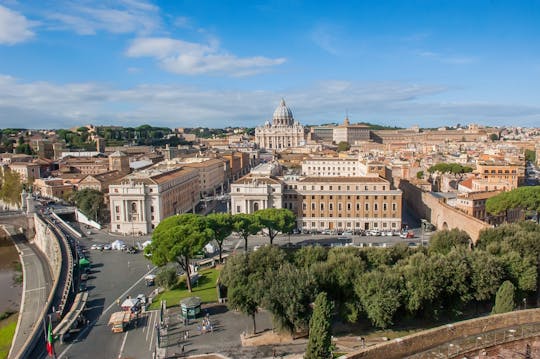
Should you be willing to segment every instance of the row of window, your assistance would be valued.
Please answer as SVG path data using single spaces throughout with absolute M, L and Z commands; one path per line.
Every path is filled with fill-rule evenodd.
M 329 202 L 328 207 L 329 212 L 334 210 L 334 204 Z M 343 203 L 337 203 L 337 210 L 339 211 L 343 210 Z M 374 211 L 379 211 L 379 204 L 374 202 L 373 207 Z M 388 204 L 383 202 L 382 207 L 383 211 L 388 211 Z M 370 208 L 369 203 L 364 203 L 364 207 L 365 211 L 369 211 Z M 397 211 L 397 204 L 392 202 L 392 211 Z M 346 203 L 346 208 L 349 212 L 352 208 L 351 203 Z M 356 211 L 360 211 L 361 207 L 361 203 L 356 203 Z M 316 210 L 316 203 L 311 203 L 311 210 L 314 211 Z M 319 205 L 322 212 L 325 208 L 325 203 L 320 203 Z M 303 203 L 302 207 L 305 211 L 307 208 L 307 204 Z

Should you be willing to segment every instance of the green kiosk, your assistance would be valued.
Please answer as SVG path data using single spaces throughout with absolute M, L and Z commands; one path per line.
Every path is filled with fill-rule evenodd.
M 189 297 L 180 301 L 181 310 L 182 312 L 182 316 L 187 319 L 194 319 L 200 314 L 201 310 L 201 299 L 198 297 Z

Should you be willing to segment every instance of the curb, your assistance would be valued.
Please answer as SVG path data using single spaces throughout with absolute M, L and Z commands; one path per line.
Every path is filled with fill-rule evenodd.
M 5 232 L 7 233 L 17 249 L 23 273 L 23 288 L 17 323 L 16 327 L 10 347 L 7 358 L 11 358 L 13 346 L 14 341 L 17 336 L 20 329 L 20 323 L 22 319 L 22 314 L 24 310 L 25 296 L 27 283 L 26 278 L 26 269 L 23 257 L 23 252 L 20 248 L 19 245 L 15 239 L 13 239 L 12 235 L 7 229 L 5 225 L 1 225 Z

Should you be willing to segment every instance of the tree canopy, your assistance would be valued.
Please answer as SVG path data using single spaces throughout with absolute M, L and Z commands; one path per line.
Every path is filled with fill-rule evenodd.
M 183 214 L 169 217 L 160 222 L 153 232 L 151 244 L 145 248 L 145 252 L 150 255 L 151 261 L 158 266 L 162 266 L 170 262 L 177 262 L 186 274 L 186 286 L 191 293 L 191 281 L 189 264 L 194 255 L 201 250 L 213 238 L 214 234 L 212 230 L 206 226 L 206 222 L 203 217 L 192 214 Z
M 305 355 L 304 356 L 305 359 L 325 359 L 332 358 L 331 345 L 332 347 L 331 336 L 331 325 L 332 303 L 328 301 L 327 296 L 325 292 L 321 292 L 317 296 L 314 303 L 314 308 L 309 327 L 309 337 Z
M 351 147 L 349 143 L 345 141 L 342 141 L 338 143 L 338 146 L 337 151 L 340 152 L 348 151 Z
M 222 263 L 222 258 L 223 244 L 225 239 L 232 233 L 233 229 L 233 220 L 231 215 L 226 213 L 213 213 L 205 216 L 207 223 L 208 227 L 212 230 L 214 235 L 213 240 L 218 244 L 219 258 L 219 262 Z
M 273 240 L 278 233 L 291 233 L 296 225 L 296 220 L 295 216 L 293 212 L 287 209 L 277 208 L 267 208 L 255 212 L 254 214 L 262 228 L 265 230 L 270 240 L 270 244 L 273 244 Z
M 432 166 L 428 168 L 428 173 L 432 174 L 436 172 L 443 173 L 450 173 L 456 175 L 467 173 L 469 173 L 473 171 L 472 167 L 467 166 L 463 166 L 459 164 L 455 163 L 439 163 L 437 164 Z
M 509 312 L 515 309 L 516 304 L 515 301 L 515 288 L 513 284 L 509 281 L 505 281 L 500 287 L 496 295 L 495 304 L 492 311 L 492 314 L 499 314 Z
M 522 187 L 519 187 L 513 190 L 507 192 L 503 192 L 493 197 L 489 198 L 486 202 L 486 210 L 488 213 L 496 215 L 509 210 L 518 208 L 535 212 L 537 216 L 537 222 L 540 221 L 538 217 L 540 210 L 540 186 L 526 186 Z
M 20 175 L 16 172 L 8 169 L 4 169 L 4 171 L 0 171 L 0 199 L 9 204 L 14 205 L 21 205 L 21 195 L 23 188 L 22 183 L 20 179 Z
M 83 189 L 78 191 L 74 192 L 72 198 L 76 205 L 78 209 L 90 219 L 96 221 L 98 221 L 103 218 L 103 212 L 105 208 L 104 200 L 104 196 L 102 192 L 94 189 Z
M 260 232 L 261 226 L 257 218 L 252 215 L 242 213 L 238 213 L 232 217 L 232 227 L 234 232 L 241 236 L 244 240 L 244 249 L 247 253 L 248 247 L 247 245 L 249 236 Z

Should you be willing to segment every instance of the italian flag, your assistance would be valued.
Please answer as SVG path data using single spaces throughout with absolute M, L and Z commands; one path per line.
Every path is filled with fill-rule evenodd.
M 47 340 L 46 349 L 49 356 L 54 357 L 53 338 L 52 332 L 52 328 L 51 321 L 49 321 L 47 337 Z

